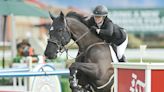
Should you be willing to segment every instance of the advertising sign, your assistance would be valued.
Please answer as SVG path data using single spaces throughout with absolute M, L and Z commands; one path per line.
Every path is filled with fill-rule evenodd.
M 145 92 L 145 70 L 129 69 L 118 69 L 118 92 Z

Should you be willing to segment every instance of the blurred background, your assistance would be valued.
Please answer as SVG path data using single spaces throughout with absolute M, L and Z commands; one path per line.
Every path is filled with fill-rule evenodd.
M 108 8 L 109 12 L 108 17 L 115 23 L 126 29 L 129 37 L 129 41 L 127 50 L 126 50 L 125 54 L 129 62 L 139 62 L 142 56 L 144 62 L 164 62 L 164 56 L 163 58 L 164 52 L 164 0 L 0 0 L 0 67 L 4 68 L 5 67 L 11 67 L 13 63 L 22 63 L 22 58 L 31 55 L 35 57 L 39 56 L 39 55 L 43 56 L 47 43 L 48 33 L 49 27 L 52 21 L 49 17 L 48 12 L 50 11 L 54 16 L 58 16 L 62 10 L 65 14 L 70 11 L 74 11 L 84 16 L 91 16 L 93 10 L 95 6 L 100 5 L 104 5 Z M 53 60 L 56 66 L 62 68 L 67 68 L 71 62 L 73 62 L 76 56 L 77 52 L 77 45 L 75 44 L 69 50 L 69 58 L 67 61 L 65 53 L 58 58 Z M 140 45 L 146 45 L 147 47 L 144 54 L 141 54 Z M 26 54 L 26 46 L 31 49 L 31 54 Z M 72 40 L 70 44 L 73 42 Z

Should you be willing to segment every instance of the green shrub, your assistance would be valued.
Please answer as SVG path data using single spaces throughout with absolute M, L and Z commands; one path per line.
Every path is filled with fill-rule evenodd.
M 132 34 L 128 34 L 128 47 L 131 48 L 139 48 L 139 46 L 143 43 L 142 40 L 136 37 Z

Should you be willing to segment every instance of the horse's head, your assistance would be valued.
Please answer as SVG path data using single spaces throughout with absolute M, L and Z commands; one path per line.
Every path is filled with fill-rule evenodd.
M 49 37 L 47 46 L 45 52 L 45 56 L 46 56 L 51 59 L 54 58 L 58 57 L 57 56 L 57 53 L 60 52 L 61 52 L 61 51 L 64 47 L 70 40 L 71 39 L 71 35 L 68 29 L 69 29 L 67 24 L 66 21 L 64 14 L 63 15 L 62 11 L 58 17 L 54 17 L 51 13 L 49 13 L 51 18 L 53 21 L 51 26 L 49 30 Z

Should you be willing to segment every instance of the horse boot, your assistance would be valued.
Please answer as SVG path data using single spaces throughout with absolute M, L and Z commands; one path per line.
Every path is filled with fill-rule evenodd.
M 70 78 L 69 76 L 70 87 L 72 90 L 72 92 L 81 92 L 79 89 L 78 85 L 78 81 L 76 77 L 77 71 L 78 70 L 74 70 L 72 71 L 71 69 Z
M 74 88 L 73 87 L 72 92 L 84 92 L 84 91 L 78 88 Z
M 85 91 L 83 92 L 94 92 L 93 89 L 90 84 L 88 84 L 84 87 Z

